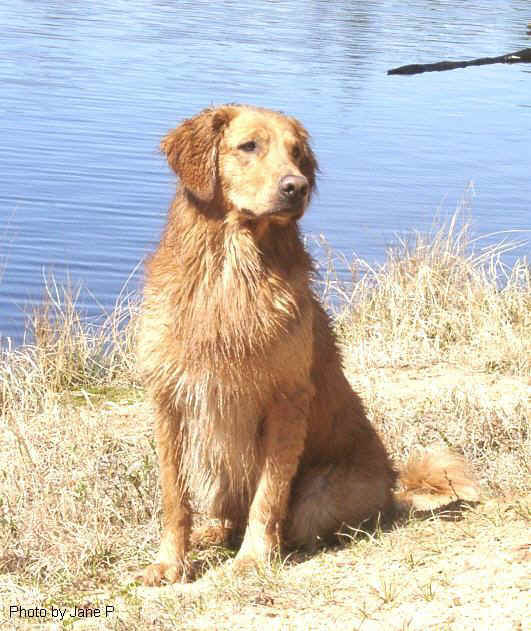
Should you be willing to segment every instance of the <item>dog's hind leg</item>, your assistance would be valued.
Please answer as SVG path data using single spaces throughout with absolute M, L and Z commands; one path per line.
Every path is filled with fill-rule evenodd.
M 355 528 L 365 528 L 370 520 L 393 510 L 392 488 L 394 481 L 394 472 L 383 465 L 380 472 L 368 471 L 352 462 L 344 462 L 320 466 L 316 466 L 305 471 L 299 476 L 293 486 L 290 507 L 285 526 L 285 541 L 290 546 L 313 549 L 321 543 L 332 538 L 344 526 Z

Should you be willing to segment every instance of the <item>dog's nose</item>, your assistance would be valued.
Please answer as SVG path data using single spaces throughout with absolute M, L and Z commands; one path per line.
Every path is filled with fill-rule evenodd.
M 281 196 L 287 201 L 294 202 L 298 201 L 304 197 L 308 190 L 308 182 L 305 176 L 287 175 L 280 180 L 279 189 Z

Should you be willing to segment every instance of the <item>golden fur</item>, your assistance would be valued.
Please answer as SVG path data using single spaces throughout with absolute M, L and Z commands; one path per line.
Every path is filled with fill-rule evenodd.
M 164 137 L 161 147 L 181 181 L 160 244 L 148 263 L 139 338 L 139 365 L 154 405 L 163 499 L 164 527 L 159 557 L 143 574 L 146 585 L 186 579 L 191 524 L 190 499 L 221 522 L 224 535 L 231 529 L 244 533 L 235 567 L 266 560 L 281 542 L 308 546 L 336 532 L 343 523 L 356 525 L 377 514 L 391 512 L 398 503 L 415 506 L 415 487 L 424 498 L 429 484 L 434 505 L 448 500 L 448 475 L 455 475 L 451 490 L 465 499 L 477 499 L 476 486 L 464 475 L 461 461 L 452 458 L 428 459 L 410 467 L 401 496 L 393 496 L 397 476 L 380 438 L 367 420 L 362 404 L 342 373 L 341 360 L 329 318 L 311 291 L 312 261 L 302 245 L 297 222 L 307 206 L 314 187 L 317 165 L 304 128 L 294 119 L 272 111 L 246 106 L 229 105 L 205 110 Z

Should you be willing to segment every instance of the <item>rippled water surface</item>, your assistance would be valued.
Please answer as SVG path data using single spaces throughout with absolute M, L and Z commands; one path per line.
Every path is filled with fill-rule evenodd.
M 407 77 L 386 77 L 385 70 L 398 65 L 498 55 L 531 46 L 525 25 L 531 20 L 531 6 L 526 0 L 476 2 L 415 0 L 362 2 L 321 0 L 206 2 L 129 0 L 55 1 L 12 0 L 0 4 L 0 335 L 22 340 L 24 314 L 42 295 L 43 278 L 49 273 L 87 287 L 83 300 L 93 312 L 97 303 L 109 309 L 126 279 L 157 240 L 176 182 L 157 151 L 159 137 L 183 118 L 212 103 L 245 102 L 283 110 L 300 118 L 310 131 L 321 166 L 319 193 L 302 224 L 307 233 L 324 233 L 334 248 L 378 261 L 396 232 L 428 229 L 440 207 L 447 216 L 473 181 L 473 226 L 478 234 L 519 228 L 516 238 L 531 235 L 531 65 L 487 66 Z M 530 246 L 521 246 L 515 254 L 527 254 Z

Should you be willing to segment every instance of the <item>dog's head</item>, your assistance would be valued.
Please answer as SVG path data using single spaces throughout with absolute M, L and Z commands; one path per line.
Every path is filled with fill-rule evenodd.
M 178 175 L 184 188 L 200 201 L 209 202 L 219 199 L 222 208 L 246 221 L 266 219 L 276 223 L 287 223 L 302 217 L 315 186 L 317 164 L 309 144 L 308 134 L 297 120 L 277 112 L 246 106 L 228 105 L 205 110 L 193 118 L 186 120 L 162 140 L 161 147 L 170 165 Z

